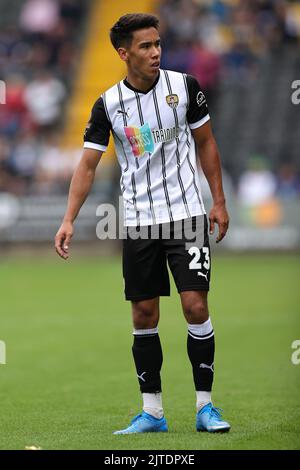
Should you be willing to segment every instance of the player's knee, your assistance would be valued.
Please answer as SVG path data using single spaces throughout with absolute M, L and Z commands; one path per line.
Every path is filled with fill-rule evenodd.
M 184 312 L 186 319 L 190 324 L 196 323 L 202 323 L 206 321 L 208 319 L 209 315 L 207 305 L 207 303 L 203 301 L 199 300 L 193 302 L 191 302 L 185 305 L 184 308 Z
M 142 302 L 134 303 L 132 309 L 133 315 L 133 319 L 134 327 L 137 329 L 155 328 L 158 323 L 159 314 L 157 309 L 152 303 Z

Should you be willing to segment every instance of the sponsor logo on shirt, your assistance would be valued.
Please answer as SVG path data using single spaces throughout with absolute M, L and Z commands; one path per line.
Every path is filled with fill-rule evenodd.
M 154 145 L 156 144 L 169 142 L 178 138 L 179 134 L 179 127 L 166 128 L 151 130 L 149 124 L 147 123 L 140 127 L 134 127 L 132 126 L 124 128 L 125 134 L 131 146 L 133 153 L 136 157 L 143 155 L 147 152 L 152 153 L 154 152 Z
M 199 107 L 206 101 L 204 93 L 201 91 L 199 91 L 196 98 L 197 104 Z
M 178 127 L 175 127 L 171 128 L 164 128 L 157 130 L 153 130 L 152 132 L 153 138 L 155 143 L 165 143 L 173 140 L 179 137 L 179 129 Z
M 131 146 L 134 156 L 138 157 L 145 154 L 146 152 L 153 153 L 154 151 L 154 141 L 152 135 L 151 130 L 148 123 L 139 128 L 132 126 L 124 128 L 126 136 Z

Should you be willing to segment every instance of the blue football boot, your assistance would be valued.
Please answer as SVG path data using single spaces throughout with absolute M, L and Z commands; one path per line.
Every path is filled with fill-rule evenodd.
M 130 425 L 125 429 L 113 432 L 114 435 L 125 434 L 137 433 L 158 432 L 167 432 L 168 430 L 166 419 L 163 417 L 158 419 L 147 413 L 143 411 L 142 413 L 138 415 L 132 420 Z
M 209 403 L 199 410 L 196 416 L 196 428 L 198 432 L 204 432 L 204 431 L 212 433 L 219 432 L 227 432 L 230 430 L 230 426 L 227 422 L 222 420 L 222 415 L 221 417 L 220 409 L 212 406 L 212 403 Z

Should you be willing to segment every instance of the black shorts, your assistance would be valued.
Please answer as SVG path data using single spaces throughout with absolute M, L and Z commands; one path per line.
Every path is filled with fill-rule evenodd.
M 143 227 L 125 227 L 123 245 L 123 275 L 125 282 L 125 294 L 126 300 L 139 301 L 153 298 L 159 296 L 170 296 L 170 286 L 167 263 L 172 273 L 178 292 L 193 290 L 208 291 L 210 278 L 210 252 L 207 217 L 203 215 L 179 221 Z

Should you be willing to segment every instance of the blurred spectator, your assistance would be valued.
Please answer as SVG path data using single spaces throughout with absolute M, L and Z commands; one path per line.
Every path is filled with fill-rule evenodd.
M 47 33 L 51 31 L 56 27 L 58 23 L 60 18 L 59 13 L 59 7 L 58 3 L 54 0 L 27 0 L 24 4 L 21 11 L 20 18 L 20 26 L 22 30 L 30 35 L 34 35 L 38 33 Z
M 35 185 L 34 189 L 36 194 L 47 194 L 64 192 L 68 190 L 69 182 L 72 174 L 81 156 L 81 149 L 74 153 L 75 152 L 62 151 L 60 144 L 60 139 L 58 133 L 51 133 L 43 143 L 43 145 L 40 150 L 41 157 L 37 163 Z
M 63 101 L 66 95 L 66 91 L 63 83 L 47 70 L 41 70 L 36 76 L 34 80 L 27 85 L 25 92 L 25 101 L 28 109 L 31 114 L 33 121 L 39 130 L 51 130 L 58 122 L 61 112 Z
M 236 42 L 233 46 L 228 53 L 224 54 L 224 61 L 223 76 L 225 76 L 227 81 L 232 81 L 237 83 L 242 82 L 248 82 L 256 78 L 255 71 L 256 73 L 256 60 L 248 45 L 240 42 Z
M 167 54 L 162 55 L 161 63 L 161 67 L 164 69 L 178 71 L 186 73 L 189 73 L 189 68 L 191 63 L 193 59 L 191 51 L 191 43 L 188 41 L 177 42 L 177 47 L 170 49 Z
M 300 178 L 295 167 L 292 163 L 285 163 L 279 167 L 277 178 L 277 195 L 282 198 L 287 199 L 295 199 L 300 197 Z
M 6 103 L 4 106 L 0 106 L 0 133 L 12 138 L 13 138 L 20 129 L 29 127 L 30 125 L 29 117 L 24 95 L 25 91 L 26 83 L 22 76 L 16 74 L 7 77 L 6 84 Z
M 9 157 L 10 153 L 10 144 L 8 138 L 3 136 L 0 136 L 0 171 L 3 169 L 5 169 L 7 165 L 7 161 Z
M 238 186 L 238 197 L 240 202 L 246 206 L 254 206 L 265 202 L 271 199 L 275 195 L 276 189 L 276 179 L 274 174 L 267 168 L 266 161 L 260 156 L 254 156 L 249 161 L 247 170 L 241 175 Z
M 30 53 L 30 46 L 21 33 L 15 26 L 8 25 L 0 30 L 0 76 L 4 78 L 11 74 L 20 74 L 24 77 L 29 73 L 26 66 L 26 62 Z
M 192 60 L 188 65 L 188 73 L 194 75 L 198 80 L 206 96 L 209 105 L 211 106 L 214 98 L 214 93 L 217 87 L 219 78 L 221 63 L 219 55 L 215 53 L 211 50 L 199 42 L 195 42 L 192 46 L 191 51 Z
M 8 160 L 8 167 L 12 174 L 16 175 L 24 179 L 27 183 L 31 182 L 33 178 L 35 173 L 35 169 L 39 153 L 39 149 L 36 142 L 33 132 L 27 131 L 19 135 L 15 143 L 12 148 L 12 152 Z
M 81 20 L 84 10 L 83 2 L 79 2 L 76 0 L 60 0 L 60 16 L 63 21 L 68 24 L 68 26 L 70 29 L 74 27 Z

